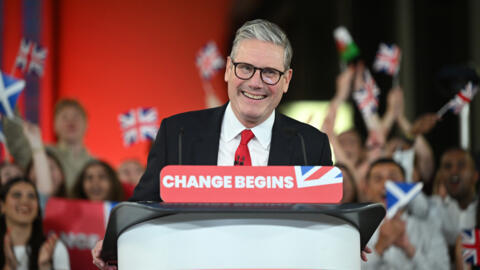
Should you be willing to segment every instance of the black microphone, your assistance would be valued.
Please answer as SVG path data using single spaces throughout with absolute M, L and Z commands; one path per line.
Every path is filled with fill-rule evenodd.
M 302 150 L 303 157 L 304 161 L 304 166 L 307 166 L 308 164 L 305 145 L 304 139 L 301 133 L 297 131 L 296 134 L 300 139 Z
M 178 165 L 182 165 L 182 143 L 184 131 L 183 127 L 181 127 L 179 132 L 178 135 Z
M 295 129 L 293 128 L 286 128 L 285 130 L 286 132 L 292 134 L 290 135 L 294 135 L 298 137 L 300 141 L 303 158 L 304 164 L 304 166 L 308 165 L 306 150 L 304 138 L 303 138 L 302 134 Z

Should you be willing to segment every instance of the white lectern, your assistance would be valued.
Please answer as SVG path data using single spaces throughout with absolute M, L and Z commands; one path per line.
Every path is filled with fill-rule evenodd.
M 337 205 L 295 204 L 178 204 L 156 203 L 122 203 L 112 210 L 105 237 L 101 257 L 106 261 L 117 262 L 120 270 L 127 269 L 360 269 L 360 253 L 385 215 L 385 210 L 381 204 L 351 204 Z

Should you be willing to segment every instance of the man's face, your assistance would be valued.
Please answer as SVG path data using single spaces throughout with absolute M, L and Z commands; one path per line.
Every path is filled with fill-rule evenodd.
M 256 71 L 252 78 L 245 80 L 240 79 L 235 75 L 234 66 L 229 56 L 227 63 L 226 70 L 224 78 L 228 85 L 228 95 L 234 113 L 241 123 L 247 127 L 253 127 L 260 124 L 268 118 L 279 103 L 283 94 L 287 92 L 292 73 L 291 69 L 287 70 L 280 78 L 280 81 L 274 85 L 265 84 L 261 79 L 259 70 Z M 280 46 L 271 43 L 258 40 L 243 40 L 238 44 L 234 61 L 251 64 L 256 67 L 263 68 L 267 67 L 276 69 L 280 71 L 284 71 L 284 49 Z
M 371 170 L 369 177 L 366 184 L 366 196 L 367 200 L 374 202 L 385 203 L 386 190 L 385 189 L 385 183 L 387 180 L 396 181 L 404 181 L 404 177 L 400 168 L 396 164 L 392 163 L 383 163 L 375 165 Z
M 478 174 L 475 170 L 473 162 L 471 158 L 469 158 L 468 154 L 459 150 L 453 150 L 447 152 L 442 156 L 438 173 L 438 177 L 440 178 L 440 182 L 444 183 L 448 194 L 455 199 L 460 199 L 465 197 L 474 187 L 478 177 Z
M 58 137 L 59 141 L 62 141 L 70 143 L 74 143 L 83 140 L 84 135 L 86 130 L 86 120 L 83 114 L 76 108 L 72 106 L 68 106 L 63 108 L 59 111 L 55 117 L 55 122 L 54 122 L 56 134 Z

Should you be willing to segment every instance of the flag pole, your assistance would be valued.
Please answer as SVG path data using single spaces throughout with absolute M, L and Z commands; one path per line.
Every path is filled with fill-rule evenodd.
M 450 106 L 450 102 L 447 103 L 436 113 L 439 119 L 441 119 L 444 114 L 449 110 Z

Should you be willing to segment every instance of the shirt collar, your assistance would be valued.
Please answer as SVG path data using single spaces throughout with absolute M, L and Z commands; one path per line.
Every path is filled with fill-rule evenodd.
M 237 118 L 234 113 L 231 107 L 230 101 L 226 109 L 224 117 L 222 126 L 224 137 L 227 142 L 232 140 L 245 129 L 247 129 Z M 264 148 L 268 148 L 271 142 L 272 130 L 274 122 L 275 116 L 275 109 L 271 114 L 265 121 L 251 129 L 254 134 L 256 138 Z

